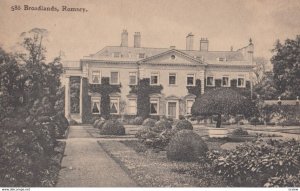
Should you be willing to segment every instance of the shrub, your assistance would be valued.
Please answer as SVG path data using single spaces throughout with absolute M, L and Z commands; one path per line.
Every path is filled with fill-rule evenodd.
M 98 119 L 94 121 L 93 126 L 95 129 L 97 124 L 97 123 L 101 120 L 99 119 Z
M 251 143 L 246 143 L 238 146 L 233 150 L 229 150 L 222 153 L 209 153 L 208 157 L 212 162 L 213 168 L 216 173 L 224 177 L 229 182 L 233 183 L 234 186 L 273 186 L 296 187 L 300 186 L 300 165 L 299 167 L 300 159 L 300 142 L 293 140 L 286 141 L 280 140 L 270 140 L 266 142 L 260 141 L 256 141 L 255 144 Z
M 143 118 L 138 116 L 139 117 L 134 118 L 133 122 L 132 120 L 133 125 L 142 125 L 143 121 Z
M 256 125 L 254 126 L 258 125 L 262 125 L 265 124 L 258 119 L 259 118 L 254 117 L 250 119 L 250 124 L 252 125 Z
M 153 126 L 152 130 L 157 132 L 161 132 L 167 129 L 172 129 L 172 126 L 168 120 L 161 120 L 156 122 L 154 128 Z
M 185 129 L 189 130 L 193 130 L 193 126 L 188 120 L 184 119 L 179 121 L 178 121 L 175 127 L 176 129 L 181 130 Z
M 159 149 L 163 150 L 168 144 L 171 138 L 177 131 L 178 130 L 167 129 L 161 132 L 153 131 L 153 128 L 146 127 L 142 127 L 136 134 L 135 136 L 137 137 L 139 141 L 148 147 L 148 148 Z
M 295 119 L 288 119 L 290 120 L 286 120 L 282 122 L 278 123 L 278 125 L 285 126 L 299 126 L 300 125 L 300 121 Z
M 169 145 L 167 147 L 167 158 L 171 160 L 182 161 L 195 161 L 199 159 L 200 157 L 204 157 L 206 152 L 208 151 L 208 148 L 206 144 L 199 135 L 190 130 L 182 130 L 177 133 L 174 136 L 170 141 Z
M 241 128 L 239 128 L 235 129 L 232 133 L 234 135 L 239 136 L 243 136 L 248 135 L 248 131 L 245 130 Z
M 156 122 L 156 120 L 150 118 L 146 118 L 148 119 L 145 119 L 142 125 L 145 126 L 150 127 L 154 127 Z
M 101 129 L 106 121 L 104 120 L 99 120 L 96 124 L 95 128 Z
M 125 129 L 122 123 L 118 122 L 119 121 L 107 120 L 103 125 L 101 129 L 100 130 L 100 134 L 105 135 L 125 135 Z

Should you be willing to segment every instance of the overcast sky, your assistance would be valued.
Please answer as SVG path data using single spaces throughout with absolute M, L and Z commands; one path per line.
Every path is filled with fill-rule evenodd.
M 64 52 L 66 60 L 77 60 L 86 55 L 92 54 L 109 45 L 120 46 L 120 34 L 124 28 L 128 30 L 129 36 L 129 46 L 133 46 L 133 32 L 141 32 L 142 38 L 142 47 L 157 47 L 166 48 L 173 45 L 180 49 L 185 49 L 185 37 L 191 31 L 195 36 L 194 48 L 199 50 L 199 38 L 204 37 L 209 38 L 209 50 L 229 50 L 232 45 L 234 50 L 248 45 L 250 36 L 255 46 L 255 56 L 263 56 L 269 59 L 273 55 L 270 51 L 277 39 L 295 38 L 300 32 L 300 0 L 294 0 L 171 0 L 57 0 L 0 0 L 0 45 L 9 51 L 13 51 L 16 41 L 21 33 L 37 27 L 47 29 L 49 33 L 47 44 L 47 54 L 48 60 L 59 54 L 60 50 Z M 12 5 L 47 6 L 57 6 L 60 10 L 62 6 L 87 8 L 87 13 L 78 12 L 11 11 Z

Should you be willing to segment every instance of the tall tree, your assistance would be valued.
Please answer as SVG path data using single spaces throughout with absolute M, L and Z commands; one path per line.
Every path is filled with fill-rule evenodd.
M 295 40 L 291 39 L 287 39 L 283 44 L 279 41 L 277 41 L 273 50 L 274 54 L 271 60 L 272 65 L 273 63 L 274 81 L 275 85 L 280 94 L 285 98 L 291 98 L 295 99 L 296 97 L 300 95 L 300 35 L 298 35 Z

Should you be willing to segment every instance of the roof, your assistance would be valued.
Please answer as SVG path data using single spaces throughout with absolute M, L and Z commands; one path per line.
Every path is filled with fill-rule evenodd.
M 171 48 L 153 48 L 143 47 L 137 48 L 131 47 L 111 46 L 107 46 L 98 52 L 84 57 L 84 59 L 104 60 L 119 61 L 139 61 L 152 56 L 164 53 L 165 52 L 171 50 Z M 188 50 L 180 50 L 176 49 L 176 50 L 184 53 L 196 59 L 204 61 L 210 64 L 215 64 L 213 63 L 219 64 L 221 63 L 226 64 L 226 62 L 222 62 L 218 61 L 218 58 L 226 59 L 226 61 L 246 61 L 241 51 L 210 51 Z

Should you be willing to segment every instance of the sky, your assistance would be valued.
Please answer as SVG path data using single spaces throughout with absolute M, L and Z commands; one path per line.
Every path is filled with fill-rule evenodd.
M 47 29 L 49 33 L 43 44 L 47 47 L 47 57 L 49 61 L 63 51 L 65 60 L 78 60 L 84 56 L 95 53 L 107 46 L 119 46 L 122 30 L 127 29 L 129 36 L 129 46 L 133 46 L 133 32 L 141 32 L 141 43 L 143 47 L 167 48 L 174 45 L 179 49 L 185 49 L 185 36 L 191 32 L 195 35 L 194 40 L 194 49 L 199 49 L 199 41 L 201 37 L 209 38 L 209 50 L 216 51 L 230 50 L 231 45 L 234 50 L 249 45 L 249 38 L 252 38 L 255 48 L 254 56 L 259 57 L 264 57 L 268 59 L 273 55 L 271 51 L 276 40 L 283 41 L 288 38 L 293 39 L 300 34 L 300 0 L 294 0 L 53 0 L 49 1 L 43 0 L 0 0 L 0 45 L 9 52 L 16 51 L 16 45 L 20 40 L 20 34 L 34 28 L 40 28 Z M 88 12 L 65 12 L 27 11 L 23 10 L 11 11 L 11 7 L 15 5 L 24 6 L 56 6 L 60 11 L 62 6 L 74 8 L 86 8 Z

